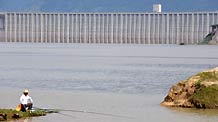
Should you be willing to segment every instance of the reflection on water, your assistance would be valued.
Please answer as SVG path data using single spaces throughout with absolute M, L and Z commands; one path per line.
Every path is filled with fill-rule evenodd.
M 15 122 L 33 122 L 33 118 L 27 118 L 23 119 L 19 119 L 14 121 Z
M 203 109 L 189 108 L 184 108 L 170 107 L 166 107 L 169 109 L 174 111 L 174 112 L 186 114 L 196 114 L 194 115 L 203 116 L 201 115 L 211 117 L 218 116 L 218 110 L 216 109 Z

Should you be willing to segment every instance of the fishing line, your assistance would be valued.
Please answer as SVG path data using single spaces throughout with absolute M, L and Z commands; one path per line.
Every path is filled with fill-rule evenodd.
M 72 118 L 77 118 L 74 116 L 70 115 L 58 112 L 58 110 L 53 110 L 49 109 L 48 111 L 48 109 L 44 109 L 36 107 L 32 107 L 35 108 L 32 110 L 36 109 L 34 110 L 42 110 L 46 112 L 47 113 L 54 113 L 58 114 Z
M 62 113 L 58 112 L 60 113 L 56 113 L 67 117 L 74 118 L 75 120 L 76 116 L 75 118 L 74 116 Z
M 44 109 L 36 107 L 32 107 L 34 108 L 47 111 L 60 111 L 73 112 L 84 113 L 91 114 L 95 114 L 99 115 L 108 116 L 122 118 L 130 119 L 134 119 L 136 118 L 125 116 L 117 115 L 105 113 L 94 112 L 81 110 L 76 110 L 70 109 L 72 110 L 66 109 Z

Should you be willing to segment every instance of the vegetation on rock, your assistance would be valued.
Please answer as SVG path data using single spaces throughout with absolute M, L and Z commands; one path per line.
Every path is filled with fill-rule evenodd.
M 218 85 L 210 85 L 212 86 L 205 87 L 198 89 L 198 91 L 190 97 L 190 101 L 194 104 L 195 107 L 200 108 L 217 108 L 218 106 L 218 94 L 217 96 L 218 90 Z
M 44 116 L 48 113 L 57 113 L 57 111 L 50 111 L 40 110 L 36 110 L 24 112 L 18 111 L 11 109 L 0 109 L 0 121 L 6 121 L 14 119 L 25 118 L 31 117 Z
M 199 76 L 199 82 L 207 81 L 212 82 L 218 81 L 218 72 L 214 71 L 212 72 L 202 72 L 196 75 L 197 76 Z
M 180 107 L 187 107 L 206 108 L 218 108 L 218 68 L 215 68 L 210 70 L 199 73 L 187 79 L 188 80 L 181 81 L 175 85 L 171 87 L 171 88 L 168 94 L 165 98 L 163 102 L 161 104 L 165 106 Z

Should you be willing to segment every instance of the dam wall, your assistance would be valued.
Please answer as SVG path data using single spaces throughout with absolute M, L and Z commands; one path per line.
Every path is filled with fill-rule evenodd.
M 203 39 L 210 31 L 209 29 L 210 25 L 218 23 L 218 11 L 214 12 L 183 12 L 161 13 L 30 13 L 10 12 L 0 13 L 0 42 L 20 42 L 43 43 L 82 43 L 127 44 L 178 44 L 182 43 L 189 44 L 196 44 L 203 40 Z
M 5 34 L 4 21 L 4 15 L 2 14 L 0 14 L 0 42 L 6 41 L 5 40 Z

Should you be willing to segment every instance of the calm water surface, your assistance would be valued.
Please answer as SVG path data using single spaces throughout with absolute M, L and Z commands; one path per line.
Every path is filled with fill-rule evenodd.
M 44 44 L 0 43 L 0 88 L 5 89 L 21 89 L 28 88 L 34 91 L 35 94 L 40 94 L 39 91 L 54 91 L 57 95 L 60 91 L 66 94 L 70 94 L 72 91 L 101 93 L 105 95 L 110 94 L 116 95 L 112 98 L 119 101 L 119 94 L 126 94 L 129 101 L 132 96 L 136 96 L 139 101 L 144 99 L 144 108 L 131 110 L 127 111 L 125 114 L 132 112 L 137 115 L 137 112 L 145 113 L 141 115 L 142 121 L 186 121 L 200 122 L 211 121 L 218 121 L 218 111 L 209 110 L 177 109 L 170 109 L 159 106 L 159 104 L 167 93 L 170 87 L 178 81 L 183 80 L 200 71 L 218 66 L 218 46 L 201 46 L 193 45 L 189 46 L 167 45 L 91 45 L 69 44 Z M 27 121 L 51 121 L 52 115 L 49 115 L 41 120 L 37 117 Z M 70 121 L 60 117 L 55 120 Z M 3 103 L 0 107 L 9 106 L 9 105 Z M 50 100 L 48 98 L 44 98 L 45 102 Z M 40 95 L 35 95 L 36 98 L 41 96 Z M 94 107 L 97 111 L 98 106 Z M 63 105 L 59 107 L 67 107 Z M 131 108 L 131 105 L 126 106 Z M 104 119 L 100 120 L 104 122 Z M 122 120 L 116 120 L 120 122 Z

